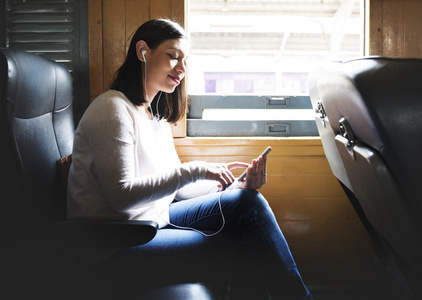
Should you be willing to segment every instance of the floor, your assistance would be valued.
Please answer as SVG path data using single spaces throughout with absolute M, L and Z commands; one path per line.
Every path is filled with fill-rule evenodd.
M 308 288 L 311 292 L 315 300 L 389 300 L 411 300 L 408 296 L 388 272 L 382 269 L 377 269 L 377 279 L 370 284 L 349 285 L 319 286 L 308 286 Z
M 308 286 L 315 300 L 380 300 L 378 299 L 387 300 L 407 300 L 406 295 L 395 287 L 378 285 L 379 286 L 360 286 L 352 287 L 354 286 L 346 287 L 316 287 Z

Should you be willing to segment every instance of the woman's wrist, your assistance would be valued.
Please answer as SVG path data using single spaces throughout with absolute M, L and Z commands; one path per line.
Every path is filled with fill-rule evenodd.
M 229 185 L 226 189 L 227 190 L 240 189 L 240 187 L 238 185 L 238 181 L 236 178 L 236 180 L 232 182 L 233 183 Z

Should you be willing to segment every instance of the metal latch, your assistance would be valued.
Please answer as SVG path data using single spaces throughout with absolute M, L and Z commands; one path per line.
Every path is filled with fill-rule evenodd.
M 319 116 L 323 123 L 324 129 L 326 126 L 325 118 L 326 116 L 326 112 L 324 107 L 322 101 L 318 101 L 317 104 L 317 111 L 319 114 Z
M 341 135 L 348 141 L 346 146 L 349 152 L 353 157 L 355 159 L 354 151 L 353 149 L 356 143 L 356 139 L 354 135 L 353 131 L 350 125 L 347 120 L 343 117 L 339 120 L 339 127 Z

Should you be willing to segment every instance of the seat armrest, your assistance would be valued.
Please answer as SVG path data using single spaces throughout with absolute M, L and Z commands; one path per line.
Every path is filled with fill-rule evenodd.
M 97 220 L 74 220 L 70 221 L 65 221 L 53 224 L 44 229 L 42 234 L 46 242 L 51 243 L 53 247 L 64 248 L 83 248 L 106 247 L 119 247 L 132 246 L 144 244 L 153 239 L 158 229 L 158 224 L 153 221 L 143 221 L 131 220 L 119 221 Z

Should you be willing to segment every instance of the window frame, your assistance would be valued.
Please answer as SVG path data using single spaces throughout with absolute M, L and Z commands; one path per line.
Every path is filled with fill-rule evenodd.
M 188 112 L 186 118 L 186 137 L 318 137 L 319 135 L 315 121 L 307 119 L 299 120 L 295 119 L 271 120 L 207 120 L 202 118 L 202 113 L 207 109 L 297 109 L 312 110 L 312 105 L 308 94 L 299 96 L 295 95 L 282 95 L 262 96 L 250 94 L 246 95 L 235 95 L 237 94 L 225 95 L 208 93 L 200 94 L 190 94 L 187 92 L 189 103 Z M 362 55 L 365 55 L 366 47 L 365 43 L 367 42 L 365 38 L 367 25 L 366 22 L 367 16 L 367 0 L 362 0 L 361 5 L 362 31 L 361 35 Z M 284 105 L 272 106 L 266 105 L 269 99 L 275 98 L 289 99 Z M 186 13 L 190 13 L 189 8 Z
M 239 137 L 243 136 L 247 137 L 260 136 L 282 137 L 299 136 L 318 136 L 318 131 L 314 120 L 295 120 L 291 119 L 277 120 L 203 120 L 203 112 L 207 109 L 226 109 L 230 110 L 243 109 L 264 109 L 307 110 L 312 109 L 311 101 L 309 96 L 268 96 L 246 95 L 189 95 L 189 111 L 187 117 L 187 136 L 194 137 L 204 137 L 208 136 L 213 137 Z

